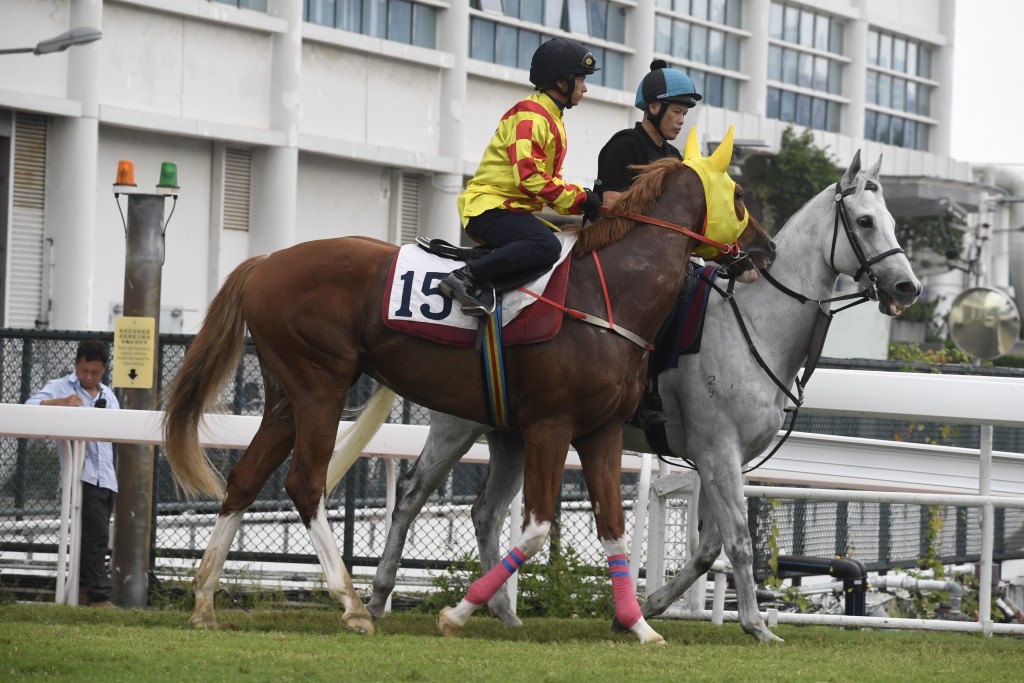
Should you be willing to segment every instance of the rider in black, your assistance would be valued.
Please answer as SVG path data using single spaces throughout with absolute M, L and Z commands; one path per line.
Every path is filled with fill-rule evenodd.
M 619 197 L 632 183 L 637 173 L 629 166 L 646 164 L 668 157 L 683 159 L 679 149 L 668 143 L 679 135 L 687 112 L 702 99 L 690 78 L 681 71 L 668 67 L 664 60 L 655 60 L 651 65 L 651 71 L 646 75 L 637 89 L 635 106 L 644 112 L 644 118 L 632 128 L 619 131 L 608 141 L 599 154 L 598 175 L 594 189 L 600 195 L 605 206 L 613 206 Z M 632 423 L 641 428 L 664 423 L 666 419 L 654 377 L 648 377 L 645 391 Z

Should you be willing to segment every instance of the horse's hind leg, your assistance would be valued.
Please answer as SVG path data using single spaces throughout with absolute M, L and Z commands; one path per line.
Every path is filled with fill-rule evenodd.
M 384 617 L 387 598 L 394 589 L 396 576 L 409 529 L 430 495 L 436 490 L 454 466 L 488 427 L 441 413 L 432 412 L 430 428 L 422 451 L 412 467 L 398 483 L 395 508 L 383 551 L 373 581 L 373 593 L 367 605 L 368 610 L 375 619 Z
M 229 550 L 245 511 L 252 503 L 271 474 L 287 457 L 294 439 L 294 424 L 289 416 L 274 416 L 271 412 L 269 397 L 268 407 L 260 427 L 241 459 L 233 467 L 228 477 L 227 491 L 208 545 L 193 583 L 195 596 L 195 607 L 190 623 L 197 628 L 216 628 L 216 619 L 214 609 L 214 598 Z
M 372 634 L 374 630 L 371 617 L 357 594 L 344 564 L 335 538 L 327 521 L 324 498 L 328 464 L 335 445 L 337 430 L 345 398 L 345 392 L 309 392 L 302 404 L 293 400 L 293 413 L 296 424 L 296 435 L 291 468 L 285 483 L 285 487 L 310 535 L 313 545 L 325 574 L 330 596 L 341 602 L 345 610 L 342 619 L 346 627 L 358 633 Z
M 490 457 L 486 481 L 472 508 L 472 516 L 477 538 L 482 570 L 486 574 L 500 561 L 499 544 L 501 532 L 511 501 L 523 485 L 523 443 L 521 435 L 517 432 L 492 431 L 487 435 Z M 489 612 L 509 627 L 519 627 L 523 625 L 513 609 L 510 585 L 506 583 L 488 602 Z
M 625 533 L 625 522 L 621 499 L 621 464 L 622 444 L 621 425 L 615 425 L 576 440 L 573 444 L 578 451 L 593 509 L 599 539 L 604 547 L 607 555 L 613 590 L 616 620 L 631 631 L 643 644 L 665 644 L 664 638 L 653 629 L 642 615 L 630 574 L 628 556 L 628 539 Z

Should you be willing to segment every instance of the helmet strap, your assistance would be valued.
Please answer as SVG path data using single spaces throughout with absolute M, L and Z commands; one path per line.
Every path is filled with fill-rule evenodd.
M 652 125 L 655 131 L 662 139 L 662 143 L 664 145 L 665 137 L 660 127 L 663 118 L 668 108 L 666 102 L 657 102 L 660 104 L 659 111 L 655 114 L 651 112 L 651 104 L 645 110 L 645 117 Z

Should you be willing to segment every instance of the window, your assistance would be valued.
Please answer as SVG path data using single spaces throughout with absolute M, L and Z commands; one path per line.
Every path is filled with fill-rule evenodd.
M 304 0 L 304 20 L 308 22 L 427 48 L 436 48 L 437 7 L 417 3 L 412 0 Z
M 237 7 L 243 9 L 248 9 L 266 12 L 267 8 L 267 0 L 212 0 L 212 1 Z
M 930 76 L 931 47 L 912 39 L 871 29 L 868 35 L 868 70 L 866 76 L 866 102 L 892 111 L 868 113 L 868 120 L 873 121 L 872 126 L 866 121 L 866 135 L 870 139 L 893 145 L 926 150 L 931 124 L 900 115 L 906 113 L 921 116 L 930 116 L 930 102 L 933 86 L 924 80 Z M 896 72 L 906 76 L 895 76 L 890 72 Z
M 769 87 L 767 92 L 766 111 L 766 117 L 832 132 L 838 132 L 840 123 L 841 110 L 840 103 L 820 98 L 774 87 Z

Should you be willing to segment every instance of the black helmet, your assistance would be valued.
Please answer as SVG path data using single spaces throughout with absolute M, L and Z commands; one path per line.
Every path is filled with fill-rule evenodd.
M 654 60 L 651 65 L 651 70 L 643 79 L 636 92 L 635 106 L 640 109 L 645 110 L 649 104 L 656 102 L 673 102 L 693 108 L 703 96 L 696 92 L 694 83 L 686 74 L 679 70 L 669 67 L 664 60 Z
M 576 41 L 561 37 L 556 37 L 545 42 L 538 47 L 532 58 L 529 79 L 538 89 L 553 85 L 559 78 L 581 75 L 590 75 L 599 69 L 595 58 L 585 46 Z

